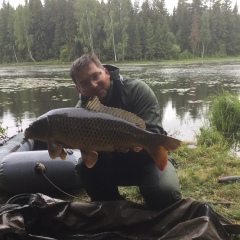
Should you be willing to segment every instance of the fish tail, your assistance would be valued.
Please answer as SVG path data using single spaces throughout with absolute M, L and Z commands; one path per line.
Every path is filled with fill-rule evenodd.
M 154 149 L 154 151 L 149 150 L 149 151 L 147 150 L 160 170 L 163 171 L 167 165 L 168 161 L 168 152 L 165 147 L 161 146 L 159 146 L 158 149 Z
M 160 145 L 164 146 L 165 147 L 167 151 L 173 151 L 177 149 L 179 146 L 180 148 L 181 142 L 181 141 L 175 138 L 164 135 L 160 135 L 159 141 L 158 141 Z
M 149 153 L 160 170 L 163 171 L 167 165 L 168 161 L 168 151 L 172 151 L 176 149 L 181 145 L 181 141 L 180 141 L 177 139 L 163 135 L 155 134 L 156 138 L 155 138 L 154 142 L 151 142 L 151 146 L 147 148 L 146 149 L 148 153 Z

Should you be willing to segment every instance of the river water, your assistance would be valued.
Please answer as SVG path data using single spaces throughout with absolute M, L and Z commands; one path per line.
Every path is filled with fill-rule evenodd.
M 176 137 L 184 141 L 194 141 L 196 136 L 199 132 L 200 127 L 206 123 L 206 114 L 208 114 L 211 104 L 208 96 L 218 94 L 222 89 L 235 93 L 240 92 L 240 65 L 235 63 L 234 64 L 180 65 L 165 66 L 157 65 L 121 65 L 120 72 L 124 77 L 136 78 L 146 82 L 154 91 L 158 99 L 162 112 L 162 125 L 169 135 Z M 23 130 L 37 117 L 54 108 L 70 107 L 74 107 L 78 99 L 78 94 L 69 76 L 69 65 L 62 66 L 10 66 L 0 67 L 0 120 L 2 127 L 7 128 L 7 135 L 11 136 Z

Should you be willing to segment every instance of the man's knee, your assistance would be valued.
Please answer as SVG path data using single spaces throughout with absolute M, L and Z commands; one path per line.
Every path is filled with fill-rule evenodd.
M 175 187 L 168 187 L 164 188 L 154 187 L 140 187 L 140 192 L 142 195 L 144 199 L 147 206 L 156 210 L 161 210 L 170 206 L 180 200 L 181 200 L 181 194 L 180 190 L 177 186 Z
M 152 170 L 152 175 L 149 176 L 148 179 L 145 179 L 140 186 L 140 191 L 145 200 L 146 204 L 150 207 L 159 210 L 161 210 L 175 203 L 181 199 L 181 194 L 178 176 L 176 170 L 173 166 L 171 162 L 168 162 L 166 169 L 162 172 L 157 169 Z

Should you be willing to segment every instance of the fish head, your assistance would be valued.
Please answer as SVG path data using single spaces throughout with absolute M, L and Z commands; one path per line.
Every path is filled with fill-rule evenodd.
M 36 120 L 32 123 L 30 124 L 28 128 L 25 129 L 24 133 L 25 139 L 29 139 L 38 140 L 42 141 L 47 142 L 47 141 L 49 137 L 49 126 L 48 119 L 46 116 L 45 118 L 41 118 Z

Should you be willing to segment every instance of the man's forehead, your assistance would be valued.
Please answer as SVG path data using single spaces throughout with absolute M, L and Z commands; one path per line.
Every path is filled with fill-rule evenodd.
M 89 72 L 95 71 L 99 71 L 100 68 L 94 63 L 90 63 L 90 64 L 83 67 L 81 71 L 88 73 Z
M 92 63 L 88 65 L 83 67 L 78 73 L 78 76 L 79 80 L 84 79 L 82 80 L 86 80 L 86 78 L 92 77 L 92 76 L 102 70 L 100 69 L 102 68 L 97 67 L 94 63 Z

